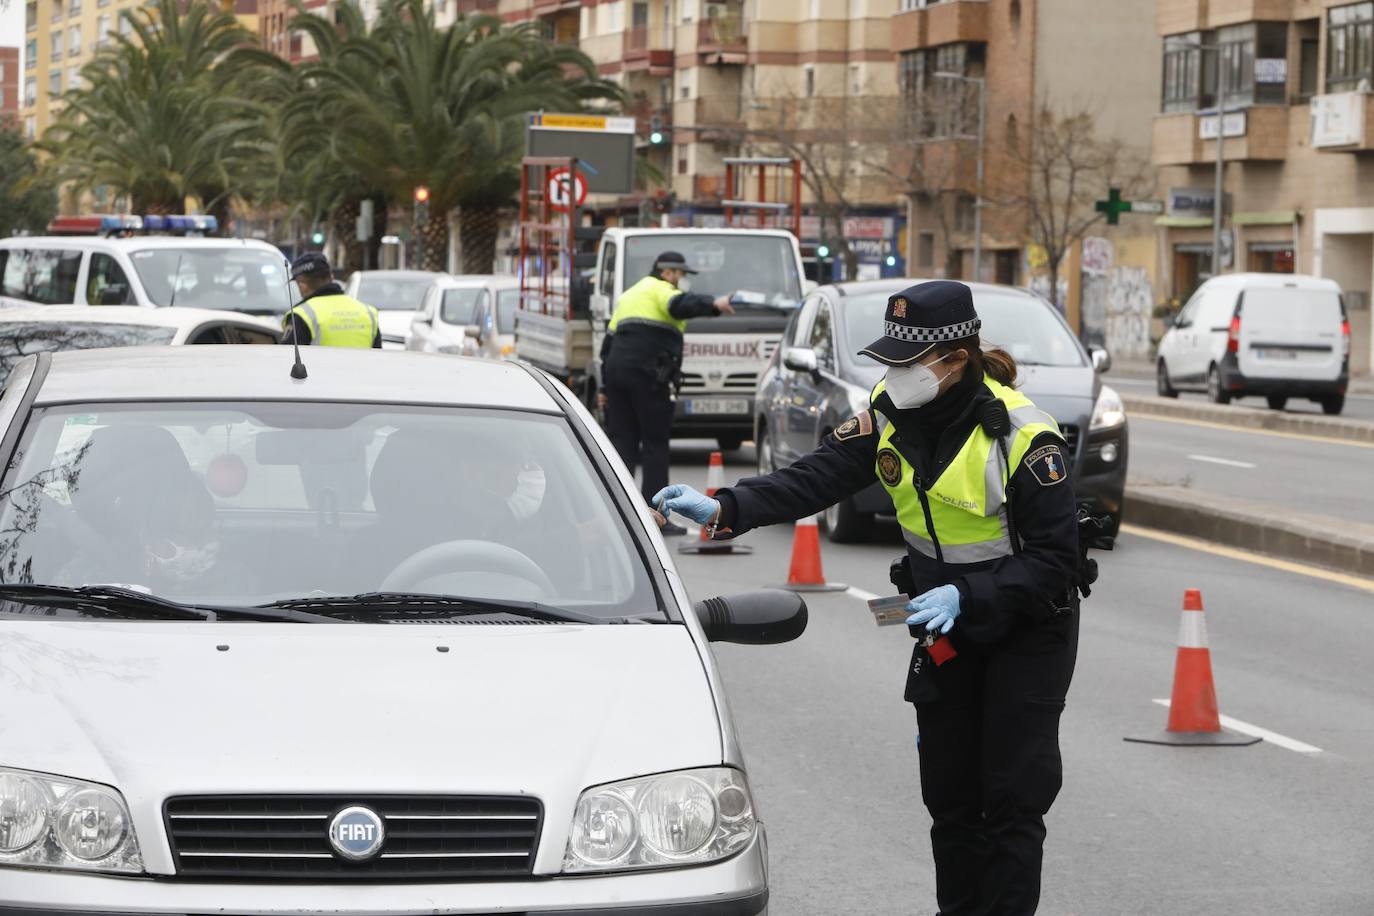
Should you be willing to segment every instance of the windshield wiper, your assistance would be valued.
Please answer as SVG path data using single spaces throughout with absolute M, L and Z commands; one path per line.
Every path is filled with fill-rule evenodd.
M 265 608 L 307 609 L 326 614 L 335 611 L 369 610 L 415 617 L 439 616 L 446 617 L 501 613 L 543 621 L 599 625 L 626 622 L 624 618 L 604 618 L 554 607 L 539 602 L 418 593 L 390 592 L 370 592 L 347 596 L 328 596 L 285 599 L 261 606 Z
M 315 623 L 334 623 L 333 618 L 286 609 L 185 604 L 132 589 L 113 585 L 65 586 L 39 584 L 0 584 L 0 599 L 37 606 L 55 607 L 89 611 L 121 617 L 212 621 L 223 618 L 238 618 L 263 621 L 285 621 Z

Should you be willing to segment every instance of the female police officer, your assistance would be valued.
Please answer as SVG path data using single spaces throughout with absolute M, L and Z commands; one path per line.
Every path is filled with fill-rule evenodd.
M 920 636 L 907 677 L 906 698 L 917 707 L 922 792 L 929 814 L 941 914 L 1033 914 L 1038 903 L 1045 815 L 1062 785 L 1057 728 L 1076 657 L 1077 524 L 1067 451 L 1055 422 L 1012 387 L 1017 369 L 1010 354 L 980 349 L 980 323 L 967 285 L 936 280 L 914 286 L 888 299 L 883 337 L 862 352 L 889 366 L 883 381 L 873 390 L 870 409 L 843 424 L 812 453 L 769 475 L 746 479 L 710 498 L 679 484 L 664 489 L 653 500 L 662 513 L 675 510 L 729 538 L 749 529 L 811 515 L 869 485 L 876 475 L 891 496 L 906 540 L 912 633 Z

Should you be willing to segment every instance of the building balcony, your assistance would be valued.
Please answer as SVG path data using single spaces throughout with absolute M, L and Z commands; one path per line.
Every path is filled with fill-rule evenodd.
M 710 64 L 743 64 L 747 62 L 748 42 L 748 25 L 742 14 L 732 13 L 703 19 L 698 23 L 697 52 Z
M 1330 153 L 1356 153 L 1374 150 L 1374 93 L 1360 93 L 1352 92 L 1314 96 L 1311 101 L 1312 148 L 1319 152 Z
M 707 141 L 741 140 L 745 126 L 738 96 L 714 96 L 698 98 L 693 104 L 692 112 L 696 135 L 699 139 Z
M 460 14 L 495 14 L 499 6 L 499 0 L 456 0 L 456 12 Z
M 1227 115 L 1223 156 L 1227 162 L 1260 161 L 1279 161 L 1287 158 L 1290 110 L 1287 106 L 1253 106 Z M 1156 114 L 1153 125 L 1152 162 L 1156 165 L 1199 165 L 1216 162 L 1216 117 L 1194 112 Z
M 625 31 L 622 55 L 624 66 L 627 71 L 646 71 L 655 76 L 667 76 L 672 74 L 674 69 L 673 52 L 671 48 L 661 48 L 653 47 L 654 42 L 650 39 L 650 30 L 647 25 L 631 26 Z
M 892 47 L 895 52 L 918 50 L 958 42 L 984 43 L 988 41 L 990 3 L 986 0 L 944 0 L 925 8 L 896 14 L 892 19 Z
M 1171 35 L 1257 21 L 1288 21 L 1294 18 L 1294 0 L 1205 0 L 1157 0 L 1156 15 L 1158 32 L 1162 35 Z
M 535 16 L 542 16 L 566 10 L 580 10 L 582 5 L 581 0 L 533 0 L 532 11 Z

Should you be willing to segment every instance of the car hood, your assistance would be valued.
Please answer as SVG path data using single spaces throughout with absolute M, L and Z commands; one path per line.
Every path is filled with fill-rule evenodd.
M 721 763 L 721 724 L 699 652 L 685 627 L 677 625 L 329 625 L 56 621 L 0 622 L 0 764 L 114 785 L 125 794 L 140 835 L 159 836 L 163 799 L 182 793 L 450 793 L 533 794 L 543 801 L 549 828 L 567 829 L 578 794 L 589 785 L 678 768 Z
M 1083 366 L 1064 367 L 1031 365 L 1020 367 L 1018 388 L 1033 400 L 1045 397 L 1095 399 L 1098 383 L 1096 373 L 1091 367 Z
M 408 310 L 379 310 L 379 322 L 381 331 L 384 337 L 392 337 L 404 339 L 409 333 L 412 319 L 415 313 Z

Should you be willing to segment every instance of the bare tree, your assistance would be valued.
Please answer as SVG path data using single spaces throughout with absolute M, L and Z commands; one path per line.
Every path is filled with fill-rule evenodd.
M 1148 160 L 1118 140 L 1103 138 L 1098 132 L 1094 114 L 1082 109 L 1059 115 L 1050 105 L 1041 103 L 1025 140 L 1011 145 L 1007 154 L 1015 167 L 1006 172 L 1011 180 L 997 190 L 1000 205 L 1020 207 L 1026 216 L 1029 241 L 1045 251 L 1052 298 L 1057 298 L 1059 275 L 1063 260 L 1074 245 L 1105 217 L 1095 209 L 1096 202 L 1107 197 L 1109 188 L 1119 188 L 1126 199 L 1149 193 L 1154 181 Z

